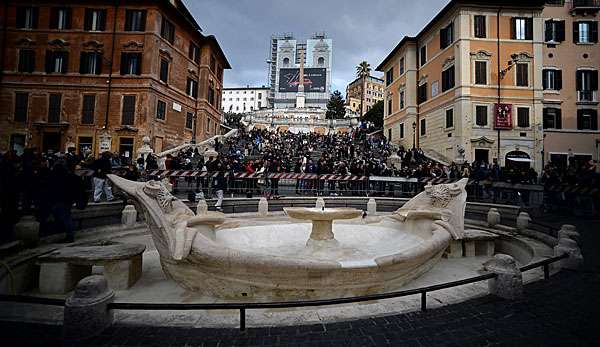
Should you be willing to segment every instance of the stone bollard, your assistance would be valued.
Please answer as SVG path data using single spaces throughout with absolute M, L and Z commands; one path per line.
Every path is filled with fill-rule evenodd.
M 522 274 L 513 257 L 503 254 L 496 254 L 493 258 L 483 264 L 485 270 L 492 272 L 498 275 L 495 279 L 488 280 L 488 284 L 490 293 L 499 297 L 506 299 L 515 299 L 522 296 L 523 282 Z
M 22 241 L 28 247 L 35 247 L 39 242 L 40 237 L 39 232 L 40 223 L 36 220 L 34 216 L 28 216 L 23 216 L 15 226 L 15 238 Z
M 531 219 L 528 213 L 524 212 L 520 212 L 518 216 L 516 221 L 516 225 L 518 230 L 524 230 L 528 228 L 529 223 L 531 220 Z
M 583 265 L 583 257 L 580 249 L 576 241 L 568 237 L 560 238 L 558 244 L 554 248 L 554 256 L 559 256 L 565 253 L 569 254 L 569 257 L 561 260 L 560 263 L 560 268 L 575 270 L 579 268 Z
M 206 202 L 206 200 L 202 199 L 198 201 L 196 212 L 196 215 L 206 214 L 208 211 L 208 206 Z
M 376 202 L 374 198 L 370 198 L 368 201 L 367 206 L 367 212 L 369 216 L 375 216 L 377 210 L 377 206 Z
M 266 198 L 265 197 L 261 197 L 258 204 L 258 215 L 262 217 L 264 217 L 268 215 L 268 202 Z
M 490 208 L 487 215 L 487 225 L 491 227 L 496 225 L 500 223 L 501 219 L 501 216 L 499 212 L 496 208 Z
M 568 238 L 573 240 L 579 243 L 580 238 L 580 234 L 576 231 L 576 227 L 574 225 L 564 224 L 566 225 L 562 225 L 561 229 L 558 232 L 558 238 L 560 239 L 564 238 Z
M 121 221 L 123 225 L 128 226 L 132 226 L 136 223 L 137 219 L 137 212 L 134 206 L 132 205 L 126 205 L 122 212 Z
M 324 208 L 325 206 L 325 202 L 323 198 L 320 197 L 316 199 L 315 208 L 320 209 Z
M 98 335 L 105 329 L 111 325 L 113 320 L 113 312 L 107 309 L 107 305 L 113 301 L 115 295 L 113 290 L 108 287 L 108 283 L 105 277 L 96 275 L 86 277 L 79 282 L 71 296 L 67 298 L 64 310 L 63 337 L 65 341 L 78 341 Z

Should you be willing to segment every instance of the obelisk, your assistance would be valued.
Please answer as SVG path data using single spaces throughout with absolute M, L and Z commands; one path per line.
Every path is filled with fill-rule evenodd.
M 305 106 L 304 84 L 304 53 L 300 52 L 300 62 L 298 83 L 298 89 L 296 97 L 296 108 L 304 108 Z

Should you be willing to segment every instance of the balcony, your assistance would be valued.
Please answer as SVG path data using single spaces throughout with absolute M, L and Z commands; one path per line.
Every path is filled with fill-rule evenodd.
M 578 95 L 578 103 L 583 104 L 593 104 L 597 103 L 597 93 L 596 91 L 588 90 L 577 91 Z
M 572 3 L 571 12 L 585 15 L 586 14 L 592 14 L 598 12 L 600 9 L 600 0 L 573 0 Z

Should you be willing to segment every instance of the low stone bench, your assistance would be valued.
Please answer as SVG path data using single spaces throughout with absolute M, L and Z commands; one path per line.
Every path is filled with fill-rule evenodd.
M 464 234 L 464 238 L 461 240 L 452 240 L 446 250 L 445 255 L 448 258 L 473 257 L 476 256 L 493 256 L 495 251 L 495 239 L 500 236 L 487 231 L 472 229 L 465 229 Z
M 145 249 L 145 245 L 115 243 L 111 242 L 100 245 L 65 247 L 43 256 L 38 257 L 37 262 L 40 266 L 39 281 L 39 288 L 41 293 L 58 294 L 63 294 L 72 290 L 78 281 L 91 274 L 93 266 L 102 266 L 104 275 L 107 279 L 110 287 L 117 290 L 130 288 L 141 277 L 142 271 L 142 254 Z

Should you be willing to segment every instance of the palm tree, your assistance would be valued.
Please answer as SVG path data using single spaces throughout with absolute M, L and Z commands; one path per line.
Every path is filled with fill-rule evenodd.
M 366 80 L 370 75 L 371 69 L 370 65 L 367 61 L 363 61 L 358 65 L 356 67 L 356 74 L 357 78 L 361 78 L 361 90 L 360 113 L 360 117 L 362 117 L 364 113 L 364 103 L 366 84 Z

